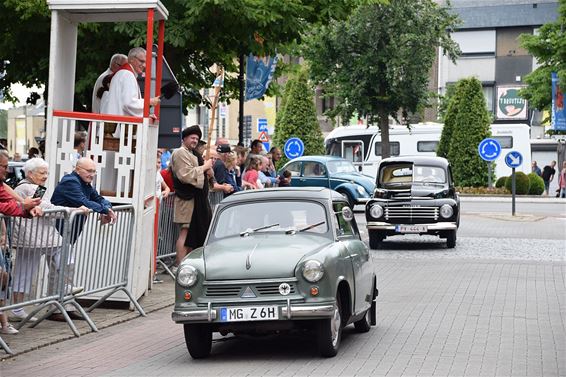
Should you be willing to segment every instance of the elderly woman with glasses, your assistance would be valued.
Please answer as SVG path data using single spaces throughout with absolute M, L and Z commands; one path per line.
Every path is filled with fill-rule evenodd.
M 60 264 L 60 255 L 62 243 L 62 238 L 54 226 L 56 218 L 61 218 L 60 213 L 51 215 L 47 214 L 42 218 L 32 219 L 18 219 L 13 224 L 13 234 L 12 247 L 16 249 L 16 259 L 13 274 L 13 283 L 14 303 L 23 302 L 26 294 L 30 294 L 33 278 L 38 275 L 41 255 L 45 255 L 49 269 L 47 285 L 47 294 L 52 295 L 56 293 Z M 62 210 L 71 208 L 55 205 L 43 197 L 46 190 L 45 186 L 48 176 L 49 168 L 47 163 L 42 158 L 32 158 L 26 162 L 23 168 L 26 178 L 19 182 L 14 191 L 23 198 L 32 197 L 42 197 L 40 206 L 43 210 L 54 209 Z M 25 319 L 27 315 L 23 308 L 12 310 L 15 319 Z M 83 206 L 78 209 L 88 214 L 89 209 Z M 67 267 L 72 266 L 72 261 L 68 261 Z M 38 320 L 32 316 L 31 321 Z

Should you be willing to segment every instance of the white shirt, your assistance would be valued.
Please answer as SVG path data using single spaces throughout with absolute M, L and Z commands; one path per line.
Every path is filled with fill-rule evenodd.
M 157 170 L 156 177 L 156 184 L 155 189 L 156 189 L 155 193 L 157 198 L 160 199 L 162 198 L 162 184 L 164 181 L 164 180 L 159 170 Z
M 116 72 L 110 84 L 108 99 L 107 114 L 142 117 L 143 113 L 144 101 L 141 95 L 140 89 L 134 73 L 128 70 L 123 69 Z
M 95 113 L 100 113 L 102 112 L 101 107 L 101 99 L 96 96 L 98 89 L 102 87 L 102 82 L 104 78 L 105 77 L 110 74 L 112 74 L 112 72 L 109 67 L 108 69 L 99 76 L 95 83 L 92 96 L 92 112 Z

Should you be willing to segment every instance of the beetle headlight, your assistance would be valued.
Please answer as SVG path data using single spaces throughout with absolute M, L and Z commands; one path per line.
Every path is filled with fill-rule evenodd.
M 319 281 L 323 277 L 324 273 L 324 268 L 321 262 L 314 260 L 309 260 L 304 263 L 302 272 L 304 278 L 308 281 L 312 283 Z
M 383 214 L 383 208 L 379 205 L 375 204 L 370 207 L 370 213 L 371 217 L 376 218 L 380 218 Z
M 440 216 L 444 218 L 450 218 L 453 214 L 454 212 L 452 206 L 448 205 L 450 204 L 445 204 L 440 207 Z
M 188 265 L 181 265 L 178 271 L 177 281 L 180 285 L 185 287 L 189 287 L 193 286 L 196 282 L 198 277 L 198 273 L 196 269 L 192 266 Z
M 357 192 L 361 195 L 366 195 L 366 192 L 363 186 L 357 185 Z

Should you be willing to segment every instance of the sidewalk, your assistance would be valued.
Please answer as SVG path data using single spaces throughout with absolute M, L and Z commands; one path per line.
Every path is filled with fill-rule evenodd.
M 14 355 L 8 355 L 0 348 L 0 360 L 20 355 L 27 352 L 35 350 L 42 347 L 75 338 L 73 333 L 66 322 L 57 322 L 48 320 L 44 320 L 39 325 L 34 328 L 29 328 L 27 325 L 20 329 L 19 334 L 13 335 L 2 335 L 2 339 L 6 342 L 11 349 Z M 172 278 L 164 273 L 159 276 L 164 283 L 154 284 L 152 289 L 147 296 L 142 296 L 138 301 L 147 314 L 172 305 L 174 304 L 174 283 Z M 145 319 L 136 311 L 132 311 L 124 309 L 114 309 L 98 308 L 89 314 L 101 333 L 104 329 L 116 324 L 135 319 L 142 321 Z M 92 331 L 85 321 L 79 320 L 73 321 L 82 336 Z
M 466 202 L 486 201 L 497 202 L 512 202 L 512 195 L 480 195 L 460 194 L 460 200 Z M 531 203 L 559 203 L 566 204 L 566 199 L 562 198 L 557 198 L 553 196 L 546 196 L 520 195 L 516 195 L 515 199 L 516 202 Z

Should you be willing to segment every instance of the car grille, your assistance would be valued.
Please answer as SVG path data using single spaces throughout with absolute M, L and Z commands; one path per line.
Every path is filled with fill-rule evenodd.
M 402 207 L 388 207 L 384 208 L 385 213 L 384 214 L 386 220 L 404 220 L 408 221 L 415 220 L 438 220 L 439 215 L 439 211 L 438 207 L 409 206 Z
M 205 292 L 205 297 L 240 297 L 244 290 L 248 287 L 250 287 L 258 297 L 263 297 L 267 296 L 280 295 L 279 290 L 280 282 L 274 283 L 250 284 L 235 285 L 231 284 L 226 286 L 220 285 L 207 286 Z M 296 292 L 295 283 L 290 282 L 289 284 L 291 288 L 290 295 Z

